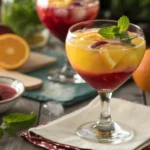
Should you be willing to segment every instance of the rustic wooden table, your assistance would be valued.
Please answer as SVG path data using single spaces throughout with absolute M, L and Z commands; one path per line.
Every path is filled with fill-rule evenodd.
M 18 102 L 14 108 L 5 114 L 1 115 L 1 117 L 4 115 L 11 113 L 17 112 L 22 113 L 27 113 L 34 112 L 38 114 L 38 120 L 35 126 L 42 124 L 46 122 L 52 121 L 60 117 L 70 113 L 86 105 L 91 101 L 90 99 L 86 101 L 68 108 L 64 108 L 64 113 L 57 117 L 53 115 L 50 116 L 44 113 L 44 106 L 43 108 L 44 103 L 37 102 L 26 98 L 21 97 L 23 98 Z M 115 92 L 113 96 L 116 97 L 122 98 L 133 102 L 135 103 L 139 103 L 145 105 L 150 105 L 150 94 L 146 92 L 143 91 L 137 87 L 133 81 L 129 82 L 128 82 L 123 85 Z M 42 148 L 40 148 L 36 147 L 22 139 L 19 135 L 15 137 L 9 137 L 5 135 L 3 139 L 0 140 L 0 150 L 42 150 Z M 50 41 L 50 44 L 42 49 L 45 51 L 50 47 L 49 49 L 53 49 L 60 50 L 63 48 L 63 44 L 59 42 L 59 41 L 52 37 Z

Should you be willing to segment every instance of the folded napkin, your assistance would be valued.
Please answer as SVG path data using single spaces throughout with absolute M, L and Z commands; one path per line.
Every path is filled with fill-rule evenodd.
M 92 88 L 85 83 L 79 84 L 68 84 L 70 83 L 63 84 L 56 82 L 52 82 L 47 79 L 48 73 L 50 70 L 54 70 L 62 67 L 63 62 L 64 64 L 65 56 L 60 53 L 59 52 L 50 50 L 50 51 L 45 52 L 44 54 L 48 56 L 52 56 L 57 58 L 57 64 L 51 65 L 35 71 L 27 73 L 28 75 L 39 78 L 43 80 L 43 86 L 39 89 L 30 91 L 26 91 L 23 95 L 28 98 L 38 101 L 43 101 L 41 102 L 50 101 L 56 101 L 64 105 L 65 106 L 69 106 L 74 104 L 96 96 L 97 94 L 97 92 Z
M 98 143 L 94 143 L 83 139 L 76 135 L 76 130 L 80 125 L 97 119 L 99 115 L 100 110 L 99 109 L 100 101 L 98 97 L 85 107 L 78 110 L 61 118 L 49 123 L 45 125 L 34 128 L 32 128 L 27 132 L 26 133 L 22 133 L 22 137 L 24 137 L 29 141 L 34 144 L 48 149 L 51 150 L 80 150 L 84 149 L 89 150 L 87 149 L 96 150 L 133 150 L 140 145 L 146 141 L 150 138 L 150 121 L 149 117 L 150 113 L 150 107 L 148 107 L 138 104 L 129 102 L 124 100 L 113 98 L 111 101 L 111 105 L 112 115 L 114 120 L 119 122 L 123 122 L 127 124 L 133 129 L 135 130 L 135 137 L 131 141 L 123 143 L 116 145 L 102 144 Z

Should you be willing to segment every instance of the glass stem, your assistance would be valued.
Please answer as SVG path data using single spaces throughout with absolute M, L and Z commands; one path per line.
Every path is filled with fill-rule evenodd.
M 65 77 L 72 78 L 73 77 L 75 73 L 70 64 L 69 60 L 68 60 L 66 56 L 65 61 L 65 62 L 61 70 L 60 71 L 61 74 L 67 76 Z
M 65 57 L 65 62 L 61 70 L 61 73 L 65 72 L 69 69 L 70 71 L 71 67 L 70 63 L 67 57 Z
M 96 123 L 96 128 L 99 130 L 108 132 L 114 130 L 114 122 L 112 120 L 110 110 L 110 101 L 112 94 L 111 92 L 106 92 L 108 93 L 103 92 L 99 92 L 99 94 L 101 101 L 101 109 L 100 116 Z

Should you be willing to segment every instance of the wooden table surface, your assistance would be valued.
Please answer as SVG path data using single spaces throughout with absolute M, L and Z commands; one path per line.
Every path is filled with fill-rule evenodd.
M 34 112 L 38 114 L 38 120 L 35 126 L 42 124 L 46 122 L 49 122 L 67 114 L 68 114 L 88 104 L 91 100 L 88 100 L 79 104 L 77 104 L 73 106 L 68 108 L 64 108 L 64 113 L 58 116 L 50 115 L 52 116 L 50 116 L 45 113 L 44 104 L 44 103 L 37 102 L 26 98 L 21 97 L 23 98 L 17 103 L 13 109 L 6 113 L 2 115 L 1 116 L 11 113 L 17 112 L 22 113 L 27 113 Z M 137 87 L 133 81 L 129 82 L 128 82 L 121 86 L 118 90 L 114 92 L 113 96 L 116 97 L 126 99 L 135 103 L 139 103 L 145 105 L 149 105 L 150 107 L 150 94 L 146 92 L 143 91 Z M 9 137 L 5 135 L 3 139 L 0 140 L 0 150 L 42 150 L 42 148 L 40 148 L 36 147 L 19 137 L 19 135 L 15 137 Z M 53 49 L 60 50 L 63 48 L 63 44 L 59 42 L 59 41 L 52 37 L 51 36 L 50 43 L 50 44 L 42 49 L 42 51 L 45 51 L 50 47 L 49 49 Z

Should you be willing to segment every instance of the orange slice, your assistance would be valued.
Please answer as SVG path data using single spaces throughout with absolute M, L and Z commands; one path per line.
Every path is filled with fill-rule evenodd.
M 109 68 L 109 69 L 113 69 L 121 60 L 124 56 L 130 52 L 130 51 L 128 50 L 132 48 L 128 46 L 117 46 L 111 45 L 109 46 L 104 46 L 102 50 L 100 52 L 101 56 L 103 57 L 104 61 L 107 65 Z
M 50 7 L 52 5 L 61 7 L 65 7 L 69 6 L 72 2 L 72 0 L 50 0 L 49 3 Z
M 0 66 L 6 69 L 14 69 L 18 68 L 24 64 L 27 60 L 29 56 L 30 52 L 29 46 L 24 39 L 19 36 L 12 34 L 5 34 L 0 36 Z

